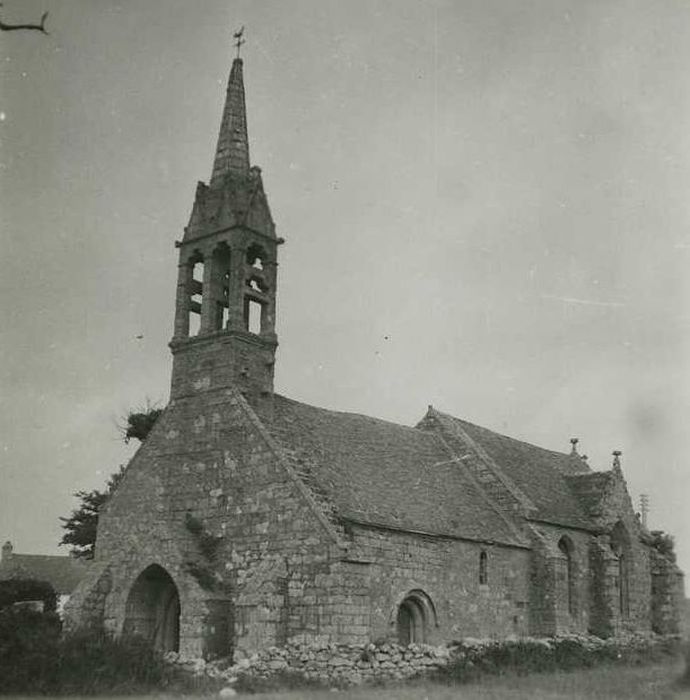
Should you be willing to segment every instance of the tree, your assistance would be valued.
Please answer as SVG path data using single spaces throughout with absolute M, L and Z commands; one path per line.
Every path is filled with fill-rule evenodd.
M 140 409 L 136 412 L 130 412 L 127 417 L 126 425 L 121 427 L 121 431 L 123 435 L 124 442 L 128 444 L 132 438 L 137 438 L 141 443 L 145 440 L 163 410 L 147 403 L 145 407 Z
M 105 491 L 93 490 L 89 492 L 83 491 L 77 492 L 73 495 L 82 501 L 79 507 L 74 509 L 69 518 L 59 518 L 63 523 L 62 527 L 66 530 L 59 545 L 71 546 L 70 553 L 74 556 L 89 559 L 93 559 L 95 552 L 95 545 L 99 511 L 113 493 L 124 476 L 126 467 L 122 464 L 118 471 L 111 475 Z
M 111 475 L 103 492 L 97 489 L 90 491 L 79 491 L 74 494 L 81 502 L 68 518 L 61 517 L 62 527 L 65 531 L 59 544 L 70 547 L 70 552 L 73 556 L 92 560 L 95 554 L 95 545 L 99 514 L 100 510 L 117 488 L 126 471 L 126 467 L 122 464 L 118 471 Z M 148 405 L 145 409 L 130 412 L 126 417 L 126 423 L 120 429 L 126 444 L 133 438 L 137 438 L 142 444 L 147 437 L 161 413 L 162 409 Z
M 662 555 L 671 561 L 676 562 L 675 543 L 673 536 L 661 530 L 653 530 L 651 533 L 651 546 L 655 549 Z

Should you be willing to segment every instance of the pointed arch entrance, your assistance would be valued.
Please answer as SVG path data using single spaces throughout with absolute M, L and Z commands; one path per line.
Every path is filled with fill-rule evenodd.
M 180 602 L 178 590 L 171 576 L 160 565 L 151 565 L 140 574 L 133 584 L 127 599 L 123 631 L 124 635 L 136 635 L 148 640 L 153 648 L 162 652 L 179 651 L 179 634 Z

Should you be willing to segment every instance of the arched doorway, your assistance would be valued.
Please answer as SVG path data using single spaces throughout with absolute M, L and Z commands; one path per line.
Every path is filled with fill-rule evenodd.
M 136 635 L 148 640 L 154 649 L 164 652 L 179 650 L 179 633 L 180 601 L 176 585 L 168 573 L 159 565 L 151 565 L 138 576 L 131 589 L 127 601 L 123 634 L 128 635 Z
M 401 645 L 408 645 L 412 643 L 424 643 L 428 640 L 430 624 L 435 623 L 435 614 L 432 603 L 423 591 L 413 591 L 407 595 L 398 608 L 396 622 L 398 641 Z

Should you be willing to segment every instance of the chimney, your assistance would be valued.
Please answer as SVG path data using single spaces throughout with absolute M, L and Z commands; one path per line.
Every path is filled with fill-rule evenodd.
M 8 561 L 12 556 L 13 550 L 13 546 L 10 541 L 6 541 L 2 547 L 2 555 L 0 561 Z

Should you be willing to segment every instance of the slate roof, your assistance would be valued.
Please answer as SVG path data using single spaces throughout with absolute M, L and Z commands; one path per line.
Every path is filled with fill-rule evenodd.
M 370 417 L 318 408 L 275 395 L 273 420 L 266 427 L 291 457 L 298 470 L 306 475 L 306 481 L 332 503 L 338 516 L 371 524 L 471 539 L 525 546 L 516 529 L 486 499 L 436 434 Z
M 495 463 L 532 502 L 538 508 L 534 518 L 568 526 L 591 529 L 593 525 L 571 485 L 573 475 L 592 474 L 588 465 L 579 457 L 542 448 L 492 431 L 446 414 L 441 415 L 455 422 L 474 442 L 480 445 Z
M 88 565 L 84 562 L 69 556 L 35 555 L 13 553 L 9 558 L 3 559 L 0 563 L 0 580 L 17 579 L 34 579 L 50 583 L 57 594 L 70 594 L 86 573 Z
M 381 526 L 509 544 L 524 545 L 524 540 L 509 515 L 499 511 L 477 484 L 436 430 L 410 427 L 362 415 L 321 409 L 275 394 L 273 418 L 265 424 L 321 503 L 325 502 L 335 516 Z M 453 424 L 469 445 L 478 445 L 483 453 L 535 506 L 531 519 L 590 530 L 595 529 L 596 508 L 608 479 L 608 473 L 594 472 L 579 456 L 546 449 L 506 436 L 435 410 L 435 415 Z

